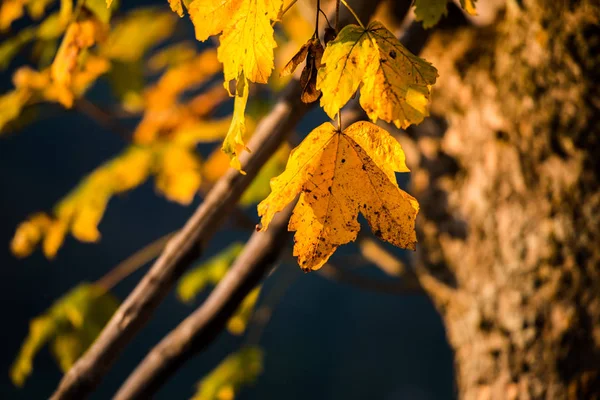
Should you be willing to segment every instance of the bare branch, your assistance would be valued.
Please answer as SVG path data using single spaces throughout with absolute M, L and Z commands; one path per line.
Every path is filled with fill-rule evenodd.
M 287 226 L 294 204 L 292 203 L 282 212 L 277 214 L 267 231 L 254 233 L 228 272 L 211 293 L 204 303 L 164 338 L 144 359 L 125 382 L 116 395 L 114 399 L 147 399 L 184 363 L 194 355 L 207 347 L 223 329 L 227 321 L 233 314 L 244 297 L 254 288 L 277 259 L 290 236 Z

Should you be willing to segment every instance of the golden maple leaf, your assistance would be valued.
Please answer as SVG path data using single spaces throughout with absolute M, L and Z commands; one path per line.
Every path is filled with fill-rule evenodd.
M 393 122 L 396 126 L 405 128 L 411 124 L 421 122 L 428 113 L 427 106 L 429 102 L 430 88 L 436 81 L 437 71 L 431 64 L 413 54 L 401 44 L 397 38 L 379 22 L 374 21 L 365 29 L 355 25 L 348 25 L 342 29 L 334 41 L 330 42 L 325 50 L 322 60 L 323 67 L 318 72 L 317 89 L 322 90 L 321 105 L 332 120 L 338 112 L 351 98 L 362 82 L 360 103 L 371 120 L 382 119 L 387 122 Z
M 222 62 L 225 80 L 224 85 L 228 91 L 231 80 L 237 80 L 233 119 L 230 130 L 223 144 L 223 151 L 231 157 L 231 166 L 241 171 L 239 156 L 242 150 L 247 149 L 245 145 L 245 125 L 244 116 L 248 95 L 248 81 L 260 83 L 266 83 L 274 67 L 274 57 L 273 50 L 277 45 L 273 36 L 274 32 L 271 22 L 277 19 L 282 6 L 283 0 L 195 0 L 190 3 L 189 9 L 190 15 L 195 27 L 196 38 L 202 42 L 210 36 L 222 33 L 218 50 L 218 59 Z
M 415 250 L 416 236 L 414 229 L 415 219 L 419 208 L 416 200 L 397 186 L 395 172 L 410 172 L 405 163 L 405 155 L 399 143 L 386 131 L 369 122 L 358 122 L 340 132 L 327 122 L 313 130 L 299 146 L 292 151 L 285 171 L 271 181 L 271 194 L 258 205 L 258 212 L 261 217 L 261 230 L 266 230 L 275 214 L 280 211 L 300 193 L 300 198 L 295 208 L 288 227 L 290 231 L 296 231 L 294 252 L 302 269 L 306 271 L 320 268 L 340 245 L 354 241 L 360 228 L 357 218 L 359 212 L 365 216 L 376 236 L 399 247 Z

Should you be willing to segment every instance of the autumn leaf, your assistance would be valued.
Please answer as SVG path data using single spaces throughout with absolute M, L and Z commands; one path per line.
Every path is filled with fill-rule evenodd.
M 222 33 L 218 50 L 218 56 L 223 65 L 225 80 L 225 86 L 228 87 L 230 81 L 236 79 L 242 74 L 250 81 L 260 83 L 266 83 L 273 69 L 273 50 L 277 45 L 273 37 L 272 21 L 276 20 L 282 6 L 283 0 L 195 0 L 190 3 L 189 12 L 195 27 L 197 40 L 204 41 L 210 36 Z
M 415 20 L 423 22 L 423 27 L 428 28 L 432 27 L 438 23 L 442 16 L 447 15 L 447 6 L 448 0 L 415 0 L 414 4 L 415 6 Z
M 237 82 L 234 104 L 234 111 L 233 116 L 229 130 L 223 142 L 222 151 L 230 157 L 230 166 L 238 170 L 243 174 L 246 174 L 241 168 L 241 164 L 239 158 L 243 150 L 250 151 L 246 146 L 246 134 L 245 111 L 249 93 L 248 82 L 242 74 Z
M 393 122 L 396 126 L 405 128 L 411 124 L 421 122 L 428 113 L 427 106 L 429 102 L 430 88 L 436 81 L 437 71 L 431 64 L 414 55 L 401 44 L 396 37 L 379 22 L 373 22 L 365 29 L 355 25 L 348 25 L 342 29 L 335 40 L 329 43 L 323 55 L 322 61 L 324 65 L 319 71 L 317 81 L 317 89 L 322 90 L 321 105 L 332 119 L 355 93 L 361 82 L 363 86 L 361 90 L 360 103 L 373 123 L 380 119 L 389 122 Z
M 254 382 L 262 372 L 263 368 L 263 352 L 257 347 L 244 347 L 235 353 L 231 354 L 210 373 L 199 382 L 197 392 L 192 398 L 192 400 L 233 400 L 243 386 Z
M 49 343 L 53 354 L 63 372 L 66 372 L 92 343 L 118 307 L 119 301 L 103 288 L 89 283 L 82 283 L 57 300 L 45 313 L 33 319 L 30 323 L 29 333 L 23 344 L 15 361 L 11 367 L 10 374 L 11 379 L 15 385 L 22 386 L 27 377 L 31 374 L 33 361 L 36 354 L 45 344 Z
M 119 20 L 113 28 L 105 41 L 100 45 L 99 54 L 100 54 L 112 60 L 118 60 L 124 62 L 131 62 L 139 60 L 148 50 L 170 36 L 174 30 L 177 20 L 170 12 L 154 8 L 141 8 L 128 13 L 123 19 Z
M 169 4 L 172 11 L 176 13 L 179 17 L 183 17 L 184 15 L 184 5 L 182 0 L 169 0 Z
M 227 328 L 230 333 L 236 335 L 242 335 L 245 331 L 254 313 L 255 307 L 260 295 L 261 290 L 261 286 L 258 286 L 248 293 L 235 312 L 227 323 Z
M 224 87 L 229 90 L 230 81 L 237 80 L 234 107 L 234 115 L 229 132 L 222 146 L 223 151 L 230 156 L 231 166 L 241 171 L 239 156 L 246 147 L 245 138 L 245 124 L 244 115 L 248 97 L 248 81 L 266 84 L 274 66 L 274 57 L 273 50 L 277 45 L 273 36 L 274 32 L 270 22 L 277 19 L 282 6 L 283 0 L 195 0 L 190 3 L 189 10 L 195 29 L 197 39 L 203 41 L 213 35 L 221 34 L 218 50 L 218 59 L 223 63 Z
M 92 18 L 78 22 L 74 22 L 69 25 L 57 54 L 51 67 L 51 74 L 53 81 L 62 86 L 66 87 L 70 86 L 73 78 L 74 72 L 78 65 L 80 53 L 95 44 L 96 40 L 101 37 L 106 33 L 105 28 L 98 20 Z
M 120 155 L 97 168 L 56 205 L 52 216 L 41 213 L 35 214 L 18 226 L 11 242 L 11 251 L 18 257 L 28 256 L 34 250 L 38 243 L 42 242 L 44 253 L 47 258 L 53 258 L 62 244 L 66 235 L 69 231 L 79 240 L 85 242 L 94 242 L 100 239 L 98 225 L 105 212 L 108 202 L 113 195 L 129 190 L 141 184 L 149 175 L 154 157 L 154 149 L 132 146 Z
M 477 15 L 475 4 L 476 0 L 461 0 L 460 2 L 462 7 L 468 14 L 473 15 Z
M 285 171 L 271 181 L 272 193 L 258 205 L 258 212 L 261 217 L 261 230 L 266 230 L 275 214 L 300 195 L 288 227 L 289 231 L 296 231 L 294 252 L 302 269 L 306 271 L 320 268 L 340 245 L 354 241 L 360 228 L 357 218 L 359 212 L 365 216 L 374 234 L 380 238 L 402 248 L 415 249 L 416 239 L 414 224 L 418 209 L 418 201 L 397 187 L 395 172 L 408 172 L 403 151 L 399 143 L 386 131 L 369 122 L 357 122 L 339 133 L 329 122 L 314 129 L 299 146 L 292 151 Z
M 202 180 L 201 173 L 201 162 L 199 157 L 195 150 L 174 144 L 168 144 L 159 152 L 155 166 L 156 172 L 156 188 L 170 200 L 185 205 L 190 204 L 198 191 Z

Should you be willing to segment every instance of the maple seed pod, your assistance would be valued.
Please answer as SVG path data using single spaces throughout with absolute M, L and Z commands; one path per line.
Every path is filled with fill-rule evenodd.
M 321 61 L 324 50 L 319 39 L 315 37 L 310 43 L 307 54 L 306 63 L 301 75 L 300 82 L 302 88 L 301 99 L 304 103 L 310 103 L 319 99 L 321 95 L 321 91 L 316 88 L 317 72 L 321 65 Z
M 329 27 L 325 29 L 324 36 L 324 42 L 326 46 L 328 43 L 336 38 L 337 34 L 334 28 Z

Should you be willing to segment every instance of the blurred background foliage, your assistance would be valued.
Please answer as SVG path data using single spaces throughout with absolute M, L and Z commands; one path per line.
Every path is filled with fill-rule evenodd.
M 169 234 L 181 226 L 204 194 L 227 169 L 228 160 L 218 147 L 229 126 L 232 104 L 220 82 L 220 67 L 213 48 L 193 41 L 193 28 L 187 19 L 179 20 L 164 2 L 132 1 L 106 7 L 104 1 L 6 0 L 0 8 L 0 130 L 0 235 L 1 295 L 6 307 L 1 398 L 46 398 L 55 387 L 62 371 L 67 370 L 89 345 L 144 272 L 142 267 L 160 250 Z M 157 397 L 209 399 L 299 398 L 346 399 L 436 399 L 453 397 L 451 356 L 440 319 L 425 296 L 378 293 L 331 281 L 318 274 L 301 275 L 293 259 L 286 257 L 260 288 L 251 291 L 227 325 L 228 331 L 201 357 L 191 361 Z M 143 333 L 129 346 L 94 398 L 108 398 L 148 350 L 205 298 L 211 288 L 222 278 L 240 250 L 257 220 L 254 205 L 269 193 L 268 180 L 282 171 L 291 148 L 285 144 L 267 163 L 241 199 L 238 210 L 212 241 L 205 256 L 182 278 L 174 294 L 165 301 Z M 397 273 L 405 252 L 365 240 L 347 247 L 332 259 L 338 266 L 357 270 L 357 274 L 384 280 Z M 276 70 L 312 35 L 313 28 L 298 6 L 285 17 L 277 33 L 280 45 L 276 53 Z M 247 120 L 250 135 L 255 122 L 268 112 L 286 79 L 274 74 L 268 89 L 253 89 Z M 299 126 L 295 137 L 301 137 L 326 117 L 316 109 Z

